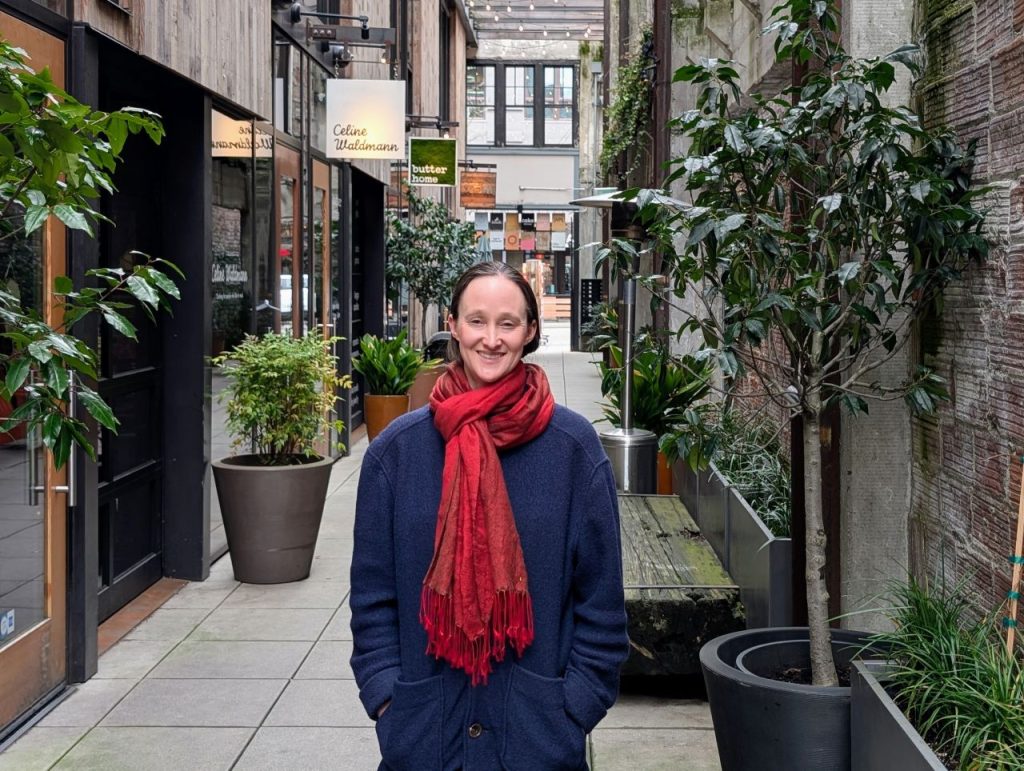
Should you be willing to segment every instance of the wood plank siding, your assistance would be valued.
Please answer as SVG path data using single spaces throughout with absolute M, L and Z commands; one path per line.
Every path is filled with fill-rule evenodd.
M 106 0 L 75 0 L 75 19 L 116 40 L 137 53 L 174 71 L 234 104 L 265 119 L 271 118 L 271 16 L 269 4 L 244 0 L 221 0 L 199 3 L 180 0 L 121 0 L 127 11 Z

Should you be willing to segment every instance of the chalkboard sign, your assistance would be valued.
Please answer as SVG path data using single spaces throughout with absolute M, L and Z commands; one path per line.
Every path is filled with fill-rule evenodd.
M 580 303 L 581 313 L 581 324 L 589 324 L 593 319 L 595 306 L 601 302 L 602 292 L 602 279 L 598 278 L 589 279 L 585 278 L 581 280 L 581 299 Z

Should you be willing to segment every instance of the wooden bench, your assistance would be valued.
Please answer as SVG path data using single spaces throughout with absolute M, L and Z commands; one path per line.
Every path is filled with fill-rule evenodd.
M 745 621 L 738 590 L 677 496 L 619 495 L 625 597 L 631 648 L 630 656 L 622 671 L 622 675 L 683 675 L 700 673 L 699 648 L 715 636 L 745 628 Z

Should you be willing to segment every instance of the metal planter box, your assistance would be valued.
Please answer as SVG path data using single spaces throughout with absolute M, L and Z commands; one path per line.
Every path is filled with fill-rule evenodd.
M 881 768 L 897 768 L 901 771 L 940 771 L 946 768 L 914 728 L 884 688 L 886 666 L 884 661 L 855 661 L 851 678 L 851 771 L 874 771 Z
M 739 587 L 742 601 L 746 611 L 748 628 L 790 626 L 793 622 L 792 597 L 792 542 L 790 538 L 778 538 L 772 535 L 742 496 L 726 482 L 713 463 L 703 472 L 694 472 L 682 461 L 677 461 L 673 469 L 676 487 L 685 506 L 727 571 Z

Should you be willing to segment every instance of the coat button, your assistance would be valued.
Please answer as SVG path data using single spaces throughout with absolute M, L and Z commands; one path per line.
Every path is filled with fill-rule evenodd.
M 483 730 L 482 725 L 478 723 L 474 723 L 469 726 L 468 731 L 470 738 L 478 738 L 482 734 Z

